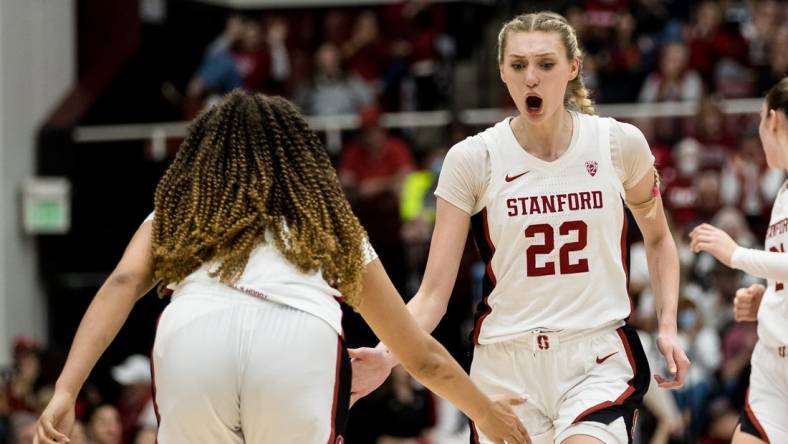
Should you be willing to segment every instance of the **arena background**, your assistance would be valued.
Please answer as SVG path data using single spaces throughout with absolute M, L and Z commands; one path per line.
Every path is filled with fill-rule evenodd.
M 444 152 L 454 143 L 503 118 L 512 108 L 496 70 L 495 38 L 502 23 L 518 13 L 548 8 L 565 14 L 577 29 L 586 54 L 583 73 L 601 114 L 634 123 L 647 135 L 663 177 L 663 194 L 682 260 L 681 333 L 694 366 L 684 390 L 670 394 L 655 388 L 639 426 L 638 442 L 711 443 L 729 441 L 746 388 L 749 354 L 754 343 L 754 325 L 732 323 L 731 303 L 734 290 L 752 280 L 687 250 L 687 232 L 700 222 L 715 221 L 744 245 L 761 247 L 772 199 L 786 174 L 767 170 L 757 135 L 757 113 L 764 90 L 788 72 L 788 19 L 785 2 L 773 0 L 691 2 L 674 0 L 497 1 L 163 0 L 1 0 L 0 5 L 0 246 L 0 365 L 5 368 L 0 411 L 0 444 L 25 429 L 46 401 L 84 309 L 121 254 L 131 234 L 152 209 L 153 190 L 185 131 L 185 122 L 220 93 L 237 86 L 292 98 L 309 116 L 342 172 L 364 167 L 346 153 L 371 145 L 400 152 L 377 174 L 400 179 L 396 188 L 379 189 L 364 183 L 348 184 L 347 192 L 400 292 L 408 299 L 418 286 L 431 226 L 431 189 Z M 467 430 L 458 413 L 413 383 L 406 375 L 396 373 L 383 388 L 352 409 L 347 443 L 467 443 Z M 146 442 L 135 426 L 139 414 L 132 386 L 149 384 L 127 356 L 150 353 L 157 317 L 167 301 L 151 294 L 143 298 L 93 373 L 79 407 L 85 423 L 93 407 L 106 403 L 118 405 L 125 432 L 122 442 Z M 434 334 L 466 366 L 473 306 L 480 293 L 481 271 L 473 246 L 469 243 L 447 315 Z M 653 351 L 653 307 L 638 230 L 629 231 L 631 290 L 636 309 L 631 320 L 640 330 L 644 344 Z M 344 321 L 350 346 L 375 344 L 374 336 L 349 309 Z M 88 427 L 89 443 L 117 442 Z M 126 389 L 110 369 L 125 362 Z M 23 399 L 9 389 L 22 379 Z M 652 370 L 661 371 L 659 356 L 653 356 Z

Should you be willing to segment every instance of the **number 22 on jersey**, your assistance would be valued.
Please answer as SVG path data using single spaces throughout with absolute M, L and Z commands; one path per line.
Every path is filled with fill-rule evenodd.
M 535 224 L 527 227 L 524 232 L 526 238 L 534 238 L 539 234 L 543 235 L 543 243 L 532 245 L 526 249 L 526 275 L 531 277 L 556 275 L 556 263 L 548 260 L 542 267 L 537 265 L 537 255 L 546 255 L 552 253 L 555 248 L 555 228 L 549 224 Z M 559 275 L 574 274 L 588 272 L 588 259 L 582 258 L 575 263 L 571 263 L 568 255 L 572 252 L 581 251 L 587 246 L 587 224 L 581 220 L 563 222 L 558 228 L 558 235 L 567 237 L 577 232 L 577 240 L 565 243 L 559 250 Z

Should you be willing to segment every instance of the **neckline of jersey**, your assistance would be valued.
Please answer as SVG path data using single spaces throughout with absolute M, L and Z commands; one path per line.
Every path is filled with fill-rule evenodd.
M 560 167 L 571 158 L 577 144 L 580 120 L 576 112 L 572 110 L 567 110 L 572 118 L 572 134 L 569 145 L 564 153 L 556 159 L 551 161 L 547 161 L 535 156 L 522 147 L 515 137 L 514 132 L 511 126 L 511 121 L 515 116 L 510 116 L 505 119 L 506 130 L 505 132 L 510 143 L 525 157 L 526 161 L 535 163 L 541 167 L 550 169 Z

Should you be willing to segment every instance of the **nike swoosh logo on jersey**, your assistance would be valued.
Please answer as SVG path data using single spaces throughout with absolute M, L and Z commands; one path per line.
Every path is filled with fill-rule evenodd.
M 618 353 L 618 351 L 616 351 L 602 358 L 597 357 L 596 359 L 596 363 L 599 364 L 603 363 L 606 360 L 612 356 Z
M 510 176 L 507 174 L 506 178 L 505 176 L 505 181 L 508 182 L 510 182 L 530 172 L 531 171 L 525 171 L 525 172 L 518 174 L 514 176 Z

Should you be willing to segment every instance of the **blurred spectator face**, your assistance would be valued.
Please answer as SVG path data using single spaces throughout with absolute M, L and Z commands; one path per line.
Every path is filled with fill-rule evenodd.
M 780 7 L 776 1 L 772 0 L 760 0 L 753 18 L 754 25 L 760 35 L 767 36 L 772 33 L 774 29 L 779 23 L 781 16 L 781 12 Z
M 379 30 L 377 18 L 374 12 L 370 11 L 363 11 L 357 18 L 354 31 L 354 37 L 366 42 L 373 41 L 378 38 Z
M 663 48 L 663 52 L 660 63 L 661 71 L 662 75 L 668 79 L 676 79 L 680 77 L 687 67 L 688 57 L 688 51 L 685 45 L 681 43 L 675 42 L 667 45 Z
M 381 127 L 377 125 L 367 127 L 363 131 L 362 140 L 362 144 L 365 149 L 372 153 L 378 153 L 382 148 L 386 139 L 386 131 Z
M 33 381 L 38 377 L 40 370 L 40 362 L 38 354 L 35 352 L 23 352 L 18 355 L 17 367 L 18 369 L 18 377 L 26 381 Z
M 231 14 L 227 19 L 225 26 L 225 32 L 232 42 L 242 39 L 245 29 L 244 19 L 241 15 L 237 14 Z
M 619 39 L 625 40 L 623 39 L 629 40 L 634 35 L 636 24 L 634 17 L 630 14 L 620 14 L 616 25 L 616 29 Z
M 753 237 L 750 232 L 748 223 L 743 214 L 739 209 L 732 207 L 726 207 L 718 212 L 712 220 L 712 224 L 718 227 L 732 237 L 738 243 L 744 243 L 746 239 Z M 737 275 L 735 272 L 730 274 Z
M 705 1 L 699 7 L 697 13 L 697 24 L 700 31 L 704 34 L 711 33 L 719 27 L 722 21 L 722 11 L 719 5 L 714 1 Z
M 36 418 L 27 412 L 17 412 L 10 416 L 10 422 L 13 433 L 11 444 L 32 444 L 35 435 L 36 425 Z
M 697 173 L 700 167 L 701 153 L 701 146 L 695 139 L 687 138 L 678 143 L 675 149 L 675 164 L 681 176 L 686 177 L 690 177 Z
M 96 410 L 90 419 L 87 431 L 92 444 L 120 444 L 122 437 L 122 428 L 119 415 L 117 410 L 114 406 L 108 405 L 103 405 Z
M 86 432 L 83 423 L 79 421 L 75 421 L 70 437 L 69 436 L 70 440 L 69 444 L 88 444 Z
M 724 117 L 719 103 L 715 98 L 707 97 L 702 100 L 699 112 L 699 118 L 703 134 L 710 135 L 719 135 L 722 130 L 723 132 L 723 119 Z
M 328 76 L 335 76 L 339 74 L 340 70 L 340 57 L 339 52 L 336 46 L 332 44 L 323 44 L 318 50 L 316 57 L 316 63 L 319 71 Z
M 698 204 L 701 209 L 705 210 L 706 213 L 714 213 L 721 207 L 720 190 L 720 178 L 717 172 L 710 171 L 701 175 L 696 184 L 698 191 Z
M 769 61 L 773 72 L 783 75 L 788 71 L 788 26 L 782 26 L 776 33 L 772 43 Z
M 261 24 L 256 20 L 249 20 L 245 23 L 242 38 L 242 46 L 244 50 L 251 51 L 259 49 L 264 43 L 262 28 Z

